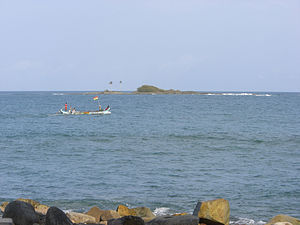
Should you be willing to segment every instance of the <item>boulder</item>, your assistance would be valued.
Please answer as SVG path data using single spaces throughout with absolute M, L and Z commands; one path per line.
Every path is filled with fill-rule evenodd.
M 145 207 L 136 207 L 138 208 L 133 208 L 133 209 L 138 217 L 142 217 L 143 219 L 146 218 L 150 220 L 154 219 L 156 217 L 149 208 Z
M 48 210 L 50 207 L 46 205 L 40 204 L 35 207 L 35 211 L 43 215 L 46 215 Z
M 137 216 L 142 218 L 146 222 L 151 220 L 155 218 L 155 216 L 149 208 L 145 207 L 139 207 L 130 209 L 127 207 L 123 205 L 119 205 L 117 209 L 118 214 L 121 216 Z
M 116 219 L 120 218 L 120 216 L 116 211 L 112 210 L 103 210 L 101 215 L 100 218 L 100 222 L 103 221 L 107 221 L 112 219 Z
M 198 202 L 193 214 L 195 216 L 197 215 L 199 218 L 208 222 L 214 223 L 214 222 L 223 224 L 228 225 L 229 225 L 229 221 L 230 211 L 229 203 L 227 200 L 223 199 L 215 199 L 217 200 L 213 200 L 204 202 Z
M 296 218 L 289 216 L 281 214 L 280 214 L 276 216 L 271 219 L 266 225 L 270 225 L 275 224 L 280 222 L 291 223 L 293 225 L 300 225 L 300 220 Z
M 98 222 L 99 222 L 101 218 L 101 209 L 99 209 L 99 208 L 95 206 L 96 207 L 92 207 L 86 214 L 95 218 L 97 223 Z
M 292 223 L 288 222 L 278 222 L 274 223 L 274 225 L 292 225 Z
M 15 200 L 20 201 L 21 201 L 31 204 L 34 208 L 38 205 L 40 204 L 40 203 L 34 200 L 21 198 L 19 198 Z
M 120 216 L 116 211 L 112 210 L 102 210 L 97 207 L 94 207 L 90 209 L 86 214 L 95 218 L 96 220 L 96 222 L 105 221 L 107 221 L 111 219 L 115 219 L 120 218 Z
M 28 199 L 26 199 L 20 198 L 16 200 L 26 202 L 30 204 L 34 207 L 35 211 L 43 215 L 47 215 L 46 214 L 49 208 L 49 206 L 41 204 L 38 202 L 34 200 Z
M 96 223 L 96 221 L 95 217 L 87 215 L 87 214 L 80 213 L 74 212 L 68 212 L 70 213 L 66 213 L 67 217 L 74 223 L 82 223 L 87 224 L 87 223 L 89 224 Z
M 143 225 L 145 224 L 143 219 L 139 217 L 135 216 L 124 216 L 124 217 L 117 219 L 112 219 L 108 221 L 107 225 Z
M 46 215 L 47 211 L 49 208 L 49 206 L 41 204 L 38 202 L 30 199 L 26 199 L 20 198 L 16 200 L 19 201 L 25 202 L 30 204 L 34 207 L 35 211 L 36 212 L 41 214 Z M 4 212 L 6 205 L 10 202 L 3 202 L 0 207 L 0 209 L 3 213 Z
M 73 224 L 69 218 L 66 215 L 63 211 L 56 207 L 50 207 L 47 212 L 46 217 L 45 225 L 73 225 Z
M 6 206 L 3 214 L 3 218 L 11 218 L 13 221 L 15 225 L 32 225 L 35 223 L 39 223 L 39 218 L 35 212 L 35 211 L 32 205 L 28 203 L 20 201 L 12 201 Z
M 5 211 L 5 207 L 10 203 L 8 202 L 4 202 L 0 205 L 0 209 L 3 213 Z
M 180 216 L 163 216 L 157 217 L 154 219 L 146 223 L 146 225 L 198 225 L 199 219 L 197 216 L 189 215 L 184 215 Z
M 132 216 L 136 216 L 136 212 L 132 209 L 130 209 L 127 207 L 123 205 L 119 205 L 117 209 L 118 214 L 122 217 L 123 216 L 127 216 L 131 215 Z
M 100 223 L 98 224 L 103 225 L 108 225 L 108 221 L 100 221 Z

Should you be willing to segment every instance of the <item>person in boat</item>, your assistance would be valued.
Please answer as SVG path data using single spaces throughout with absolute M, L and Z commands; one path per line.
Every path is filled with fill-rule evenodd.
M 75 110 L 75 106 L 72 110 L 72 114 L 75 114 L 76 108 Z
M 110 108 L 109 105 L 105 108 L 105 111 L 109 109 Z
M 65 111 L 67 111 L 68 106 L 67 105 L 67 101 L 65 104 Z
M 99 102 L 99 111 L 101 111 L 101 106 Z

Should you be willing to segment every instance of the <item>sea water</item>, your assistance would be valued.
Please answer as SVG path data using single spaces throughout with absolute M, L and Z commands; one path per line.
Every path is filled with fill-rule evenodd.
M 231 211 L 231 222 L 242 224 L 257 224 L 265 222 L 277 214 L 286 214 L 300 218 L 300 93 L 260 93 L 256 95 L 249 93 L 235 93 L 200 95 L 99 95 L 99 100 L 103 108 L 110 104 L 112 115 L 60 115 L 55 113 L 67 103 L 78 110 L 97 110 L 98 102 L 93 100 L 93 95 L 83 95 L 64 92 L 0 92 L 0 202 L 13 200 L 20 197 L 33 199 L 66 210 L 84 212 L 95 206 L 105 209 L 115 209 L 120 203 L 131 207 L 148 206 L 155 214 L 160 215 L 184 212 L 192 213 L 198 201 L 203 201 L 221 198 L 229 200 Z

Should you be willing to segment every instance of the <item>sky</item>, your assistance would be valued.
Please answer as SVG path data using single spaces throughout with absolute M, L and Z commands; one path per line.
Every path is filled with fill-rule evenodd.
M 68 91 L 135 90 L 143 84 L 153 85 L 165 89 L 172 89 L 202 91 L 229 91 L 300 92 L 300 0 L 134 0 L 18 0 L 0 0 L 0 91 Z

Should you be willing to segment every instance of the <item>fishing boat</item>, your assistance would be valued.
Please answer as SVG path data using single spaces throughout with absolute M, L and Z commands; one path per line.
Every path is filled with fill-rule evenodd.
M 110 108 L 108 105 L 107 108 L 103 110 L 95 111 L 77 111 L 73 109 L 74 110 L 69 110 L 65 111 L 64 109 L 60 109 L 59 112 L 60 114 L 67 115 L 85 115 L 83 114 L 92 115 L 104 115 L 111 114 Z
M 104 110 L 102 109 L 99 101 L 98 96 L 96 96 L 92 99 L 94 100 L 98 100 L 99 108 L 99 110 L 97 111 L 79 111 L 75 110 L 75 108 L 70 107 L 69 111 L 67 108 L 68 108 L 67 102 L 65 105 L 65 109 L 60 109 L 58 113 L 60 114 L 67 115 L 86 115 L 84 114 L 91 115 L 104 115 L 111 114 L 110 110 L 110 106 L 108 105 Z

